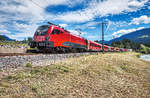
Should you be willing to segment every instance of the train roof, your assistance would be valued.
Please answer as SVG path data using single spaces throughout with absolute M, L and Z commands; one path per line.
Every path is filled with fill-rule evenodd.
M 87 40 L 87 39 L 81 36 L 77 35 L 72 32 L 69 31 L 58 25 L 56 25 L 52 24 L 51 26 L 57 27 L 65 31 L 66 32 L 71 34 L 77 37 L 81 38 L 85 40 Z
M 102 44 L 89 40 L 90 42 L 95 44 L 103 46 L 102 45 Z

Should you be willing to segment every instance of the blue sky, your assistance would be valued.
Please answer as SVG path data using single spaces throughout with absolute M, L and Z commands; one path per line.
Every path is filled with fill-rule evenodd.
M 43 24 L 45 24 L 49 21 L 53 23 L 58 24 L 62 26 L 73 33 L 79 35 L 79 32 L 82 32 L 81 36 L 91 40 L 100 40 L 101 38 L 101 27 L 100 23 L 103 21 L 108 22 L 107 27 L 105 27 L 105 40 L 109 40 L 131 32 L 145 28 L 149 28 L 150 26 L 150 0 L 0 0 L 0 34 L 2 35 L 6 35 L 11 38 L 19 40 L 22 40 L 28 37 L 33 37 L 33 35 L 37 27 Z

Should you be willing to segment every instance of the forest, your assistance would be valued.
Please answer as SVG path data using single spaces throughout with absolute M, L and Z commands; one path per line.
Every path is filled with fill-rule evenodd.
M 120 48 L 124 48 L 133 49 L 134 51 L 143 53 L 148 54 L 150 53 L 150 45 L 145 44 L 141 43 L 136 43 L 128 39 L 123 39 L 123 40 L 115 42 L 112 42 L 111 46 Z

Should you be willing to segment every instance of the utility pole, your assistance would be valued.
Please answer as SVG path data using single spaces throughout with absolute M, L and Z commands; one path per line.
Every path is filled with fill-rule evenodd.
M 104 54 L 104 25 L 108 24 L 106 22 L 102 22 L 100 23 L 102 27 L 102 51 Z
M 106 27 L 107 23 L 105 22 L 103 22 L 101 23 L 102 27 L 102 50 L 104 54 L 104 24 Z M 101 0 L 102 3 L 104 0 Z

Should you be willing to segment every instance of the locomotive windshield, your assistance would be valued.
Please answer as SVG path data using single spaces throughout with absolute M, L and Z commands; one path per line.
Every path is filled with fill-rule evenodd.
M 35 35 L 46 35 L 47 31 L 48 33 L 49 25 L 44 25 L 39 27 L 38 27 L 35 33 Z

